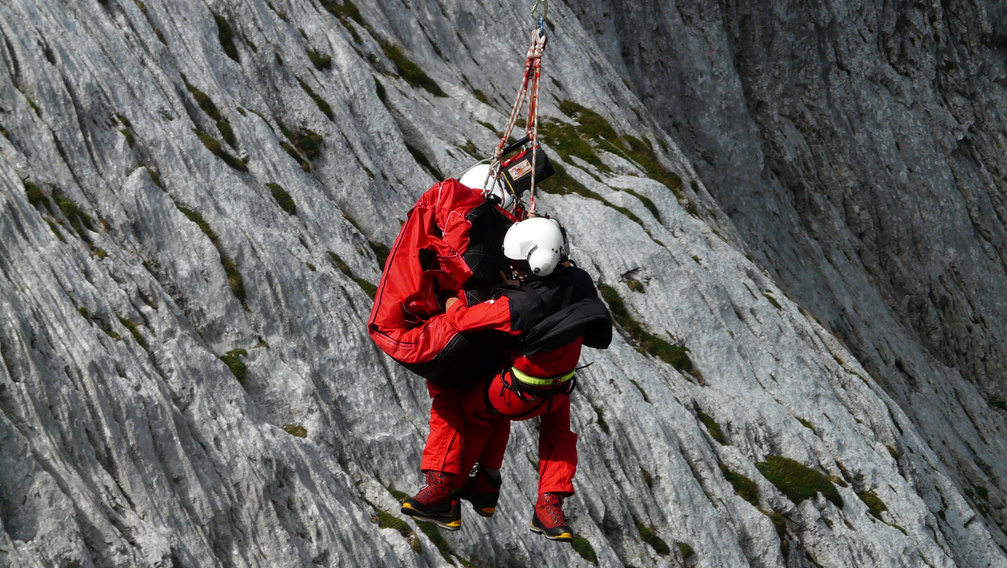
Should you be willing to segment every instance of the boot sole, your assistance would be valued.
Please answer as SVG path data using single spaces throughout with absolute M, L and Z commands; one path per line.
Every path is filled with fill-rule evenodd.
M 477 499 L 471 499 L 462 495 L 461 499 L 469 502 L 476 513 L 485 518 L 491 517 L 495 514 L 496 508 L 496 503 L 487 505 L 479 503 Z
M 448 517 L 438 516 L 430 516 L 425 514 L 417 509 L 413 508 L 410 504 L 404 503 L 401 508 L 401 513 L 411 517 L 415 520 L 420 521 L 430 522 L 440 527 L 453 531 L 461 530 L 461 520 Z
M 530 531 L 534 533 L 539 534 L 545 537 L 550 540 L 561 542 L 572 542 L 573 538 L 572 534 L 568 532 L 565 532 L 559 535 L 554 536 L 549 534 L 543 530 L 533 525 L 530 525 Z

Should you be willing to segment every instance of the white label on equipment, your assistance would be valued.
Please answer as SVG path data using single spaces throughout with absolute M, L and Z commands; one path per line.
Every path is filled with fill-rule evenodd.
M 528 174 L 531 170 L 531 165 L 529 160 L 525 159 L 512 166 L 508 170 L 512 180 L 516 180 Z

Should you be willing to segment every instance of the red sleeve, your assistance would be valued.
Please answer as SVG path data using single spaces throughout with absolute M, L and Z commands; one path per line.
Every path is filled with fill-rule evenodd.
M 453 178 L 437 184 L 430 196 L 434 205 L 435 223 L 441 234 L 436 238 L 432 238 L 431 243 L 437 252 L 440 268 L 449 274 L 462 284 L 473 274 L 463 259 L 463 255 L 468 250 L 471 224 L 467 216 L 473 209 L 484 202 L 482 194 L 460 184 Z
M 502 297 L 497 299 L 482 302 L 470 307 L 466 306 L 460 301 L 453 304 L 447 311 L 445 315 L 452 326 L 459 331 L 470 332 L 489 330 L 499 330 L 517 336 L 519 332 L 511 328 L 511 317 L 508 297 Z

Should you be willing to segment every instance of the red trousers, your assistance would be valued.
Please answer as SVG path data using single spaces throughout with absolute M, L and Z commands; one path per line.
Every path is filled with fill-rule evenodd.
M 469 471 L 476 461 L 492 470 L 500 467 L 508 440 L 511 421 L 541 417 L 539 440 L 539 494 L 554 493 L 569 495 L 574 493 L 572 481 L 577 467 L 576 434 L 570 430 L 570 403 L 568 394 L 557 394 L 550 397 L 523 398 L 504 385 L 502 374 L 497 374 L 490 382 L 487 391 L 486 380 L 466 390 L 461 401 L 464 417 L 461 471 Z
M 462 439 L 463 417 L 461 403 L 464 390 L 455 388 L 444 388 L 427 381 L 428 391 L 432 399 L 428 437 L 422 453 L 421 471 L 439 471 L 458 476 L 462 471 L 469 472 L 462 469 Z
M 480 429 L 471 441 L 468 436 L 463 436 L 464 428 L 468 426 L 463 411 L 463 399 L 469 391 L 481 392 L 485 381 L 479 381 L 476 386 L 469 389 L 446 388 L 427 382 L 428 390 L 432 400 L 428 437 L 422 453 L 421 471 L 440 471 L 453 475 L 452 483 L 456 488 L 461 486 L 476 461 L 489 469 L 497 469 L 501 467 L 510 432 L 510 422 L 506 420 L 492 421 L 492 428 L 487 431 Z M 467 461 L 463 456 L 463 448 L 467 449 L 473 457 Z M 474 427 L 483 428 L 483 423 L 479 422 Z M 485 447 L 485 451 L 478 450 Z

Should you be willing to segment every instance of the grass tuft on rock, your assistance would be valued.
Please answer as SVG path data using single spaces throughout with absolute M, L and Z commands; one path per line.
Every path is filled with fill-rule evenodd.
M 197 225 L 208 238 L 217 250 L 220 257 L 222 267 L 227 275 L 229 286 L 235 296 L 241 303 L 247 310 L 245 290 L 243 284 L 243 278 L 232 259 L 227 255 L 223 248 L 217 235 L 201 215 L 197 212 L 181 206 L 177 206 L 180 212 Z
M 693 372 L 694 368 L 692 363 L 688 356 L 688 350 L 685 346 L 674 345 L 644 329 L 642 325 L 630 316 L 623 300 L 614 288 L 605 284 L 600 284 L 599 288 L 603 298 L 608 304 L 616 323 L 627 332 L 636 344 L 637 351 L 647 353 L 660 359 L 677 369 L 686 372 Z
M 887 505 L 879 498 L 875 492 L 871 491 L 865 491 L 863 492 L 858 492 L 857 495 L 867 506 L 871 515 L 884 522 L 881 515 L 882 512 L 887 511 Z
M 597 556 L 592 546 L 588 540 L 582 536 L 578 535 L 575 535 L 571 543 L 573 550 L 585 560 L 595 565 L 598 565 Z
M 799 503 L 820 493 L 839 508 L 843 507 L 843 502 L 837 488 L 825 475 L 794 460 L 780 456 L 768 455 L 765 462 L 756 463 L 757 469 L 786 496 L 795 504 Z
M 237 143 L 231 126 L 228 120 L 221 115 L 219 109 L 209 96 L 199 89 L 189 83 L 183 74 L 183 80 L 187 89 L 199 106 L 216 124 L 225 142 L 233 148 L 237 148 Z
M 247 356 L 247 351 L 239 348 L 229 351 L 219 358 L 224 362 L 240 384 L 244 385 L 247 377 L 247 367 L 240 357 Z
M 355 282 L 373 299 L 376 297 L 377 286 L 366 280 L 356 277 L 347 264 L 333 251 L 327 251 L 330 259 L 335 266 L 345 275 L 350 278 Z
M 220 15 L 213 14 L 218 28 L 218 38 L 226 55 L 235 61 L 240 63 L 239 56 L 233 40 L 233 31 L 229 23 L 226 18 Z
M 321 70 L 326 70 L 331 68 L 331 56 L 317 51 L 311 48 L 307 48 L 306 52 L 311 62 L 316 69 Z
M 306 428 L 303 425 L 292 423 L 285 425 L 283 429 L 289 434 L 295 437 L 306 438 L 307 434 Z
M 343 19 L 349 19 L 354 21 L 363 26 L 364 22 L 357 6 L 350 0 L 344 0 L 341 4 L 332 0 L 321 0 L 322 7 L 338 18 Z
M 208 134 L 198 129 L 193 129 L 193 131 L 208 150 L 221 159 L 229 166 L 238 171 L 243 172 L 248 172 L 246 164 L 236 157 L 224 150 L 220 141 Z
M 422 521 L 417 521 L 416 524 L 420 529 L 431 541 L 438 550 L 443 558 L 451 565 L 451 550 L 447 542 L 434 523 Z
M 41 205 L 45 205 L 48 209 L 48 199 L 41 187 L 29 180 L 24 180 L 23 183 L 28 201 L 31 205 L 37 209 Z
M 641 522 L 637 520 L 636 527 L 640 535 L 641 540 L 652 547 L 659 555 L 666 556 L 671 552 L 670 548 L 666 542 L 655 534 L 653 528 L 645 525 Z
M 758 507 L 759 503 L 759 490 L 757 485 L 753 480 L 742 474 L 734 471 L 721 463 L 720 468 L 725 478 L 732 486 L 738 495 L 753 505 Z
M 596 405 L 591 405 L 597 416 L 597 421 L 599 426 L 605 434 L 610 434 L 610 429 L 607 423 L 604 418 L 604 412 L 602 408 Z
M 142 348 L 146 349 L 148 344 L 140 333 L 136 324 L 132 321 L 126 318 L 119 317 L 120 323 L 129 331 L 136 341 Z
M 429 172 L 435 179 L 444 179 L 444 177 L 440 170 L 433 165 L 425 154 L 420 150 L 406 142 L 405 146 L 416 162 Z
M 52 196 L 59 210 L 82 239 L 88 240 L 85 229 L 96 233 L 97 231 L 92 218 L 80 207 L 73 201 L 58 190 L 54 190 Z
M 677 544 L 678 548 L 683 560 L 687 560 L 691 558 L 696 554 L 690 545 L 684 542 L 678 542 Z
M 700 408 L 696 407 L 697 416 L 700 420 L 707 428 L 710 434 L 716 441 L 722 445 L 728 445 L 728 441 L 719 424 L 714 418 L 703 412 Z
M 446 93 L 423 71 L 421 67 L 407 57 L 399 46 L 383 40 L 378 41 L 386 57 L 392 62 L 396 69 L 397 74 L 409 84 L 414 87 L 425 89 L 431 94 L 437 97 L 447 97 Z
M 411 549 L 419 555 L 422 551 L 422 544 L 406 521 L 394 516 L 372 504 L 375 511 L 375 515 L 379 528 L 391 528 L 407 539 L 410 544 Z
M 267 183 L 266 185 L 270 190 L 274 199 L 284 211 L 291 215 L 296 215 L 296 205 L 289 193 L 280 185 L 276 183 Z
M 297 79 L 301 87 L 315 103 L 319 109 L 330 121 L 334 121 L 334 114 L 330 105 L 320 96 L 302 79 L 299 76 Z

